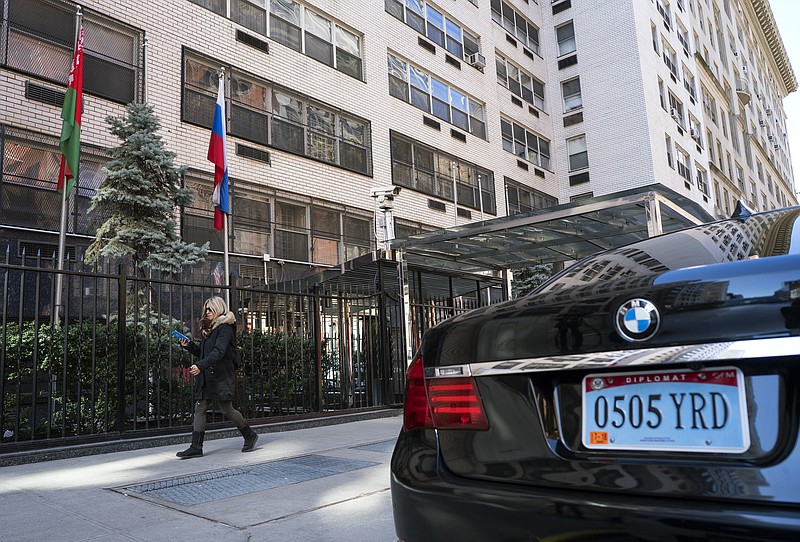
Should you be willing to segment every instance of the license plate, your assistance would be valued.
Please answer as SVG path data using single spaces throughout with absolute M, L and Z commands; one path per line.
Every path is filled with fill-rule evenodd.
M 699 371 L 683 370 L 639 372 L 588 375 L 584 378 L 582 388 L 582 442 L 588 449 L 605 449 L 720 453 L 742 453 L 750 447 L 750 439 L 743 374 L 737 367 L 707 369 Z

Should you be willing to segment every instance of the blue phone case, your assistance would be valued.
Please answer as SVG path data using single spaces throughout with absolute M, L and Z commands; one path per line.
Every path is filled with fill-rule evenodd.
M 173 330 L 171 334 L 177 339 L 186 339 L 187 341 L 191 341 L 191 339 L 178 331 L 177 330 Z

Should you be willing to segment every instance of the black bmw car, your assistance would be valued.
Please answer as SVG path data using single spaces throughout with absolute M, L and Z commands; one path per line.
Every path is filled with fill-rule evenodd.
M 407 373 L 404 424 L 391 461 L 391 486 L 396 533 L 401 541 L 685 541 L 800 540 L 800 208 L 790 208 L 702 225 L 593 255 L 569 267 L 528 296 L 469 312 L 430 329 Z

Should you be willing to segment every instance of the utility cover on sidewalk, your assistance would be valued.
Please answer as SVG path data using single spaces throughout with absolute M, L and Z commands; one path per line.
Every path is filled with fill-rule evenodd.
M 115 489 L 122 493 L 136 493 L 140 496 L 155 499 L 182 506 L 190 506 L 270 489 L 352 471 L 378 465 L 377 462 L 348 459 L 313 454 L 303 456 L 251 465 L 201 473 L 134 485 Z

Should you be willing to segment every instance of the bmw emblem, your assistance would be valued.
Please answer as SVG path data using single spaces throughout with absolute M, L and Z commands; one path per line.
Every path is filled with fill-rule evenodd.
M 614 321 L 617 332 L 626 340 L 634 342 L 648 340 L 657 332 L 660 322 L 659 312 L 653 303 L 645 299 L 640 298 L 636 298 L 627 301 L 618 308 Z

